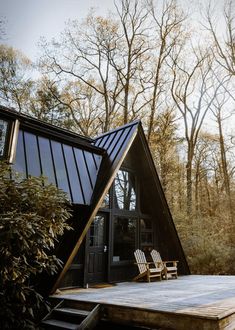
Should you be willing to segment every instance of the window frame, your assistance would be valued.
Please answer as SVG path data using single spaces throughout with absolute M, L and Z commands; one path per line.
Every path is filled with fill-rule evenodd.
M 130 172 L 135 176 L 136 198 L 136 210 L 129 210 L 119 209 L 115 207 L 115 183 L 114 181 L 109 191 L 110 197 L 110 209 L 100 209 L 110 213 L 111 224 L 110 251 L 110 266 L 112 267 L 119 266 L 123 266 L 133 264 L 134 260 L 134 253 L 132 258 L 128 260 L 113 261 L 114 251 L 114 237 L 115 233 L 114 228 L 114 224 L 115 218 L 120 217 L 134 219 L 136 219 L 136 226 L 135 245 L 135 249 L 139 248 L 141 249 L 143 245 L 141 243 L 141 233 L 144 232 L 152 233 L 152 248 L 154 246 L 155 238 L 154 223 L 153 219 L 150 214 L 145 214 L 141 212 L 140 205 L 141 186 L 139 178 L 137 174 L 134 170 L 124 166 L 119 169 L 124 170 Z M 141 231 L 141 219 L 147 219 L 151 220 L 152 225 L 152 229 L 147 229 L 144 231 Z M 147 245 L 150 247 L 151 245 Z

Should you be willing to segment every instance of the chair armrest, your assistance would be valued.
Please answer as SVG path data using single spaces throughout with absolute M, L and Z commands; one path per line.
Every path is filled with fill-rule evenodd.
M 141 264 L 147 265 L 154 264 L 156 264 L 154 262 L 137 262 L 134 264 L 138 264 L 136 265 Z
M 163 264 L 166 265 L 170 263 L 175 265 L 176 266 L 178 265 L 176 264 L 180 261 L 176 261 L 174 260 L 172 261 L 163 261 Z

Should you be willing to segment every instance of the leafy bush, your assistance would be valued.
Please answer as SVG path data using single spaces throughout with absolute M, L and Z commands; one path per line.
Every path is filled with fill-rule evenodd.
M 32 280 L 37 275 L 45 271 L 51 274 L 55 273 L 62 264 L 55 256 L 50 254 L 58 237 L 63 234 L 65 230 L 70 228 L 66 222 L 70 215 L 68 208 L 68 202 L 64 193 L 51 184 L 47 185 L 43 185 L 43 179 L 33 177 L 26 179 L 21 179 L 14 174 L 14 179 L 11 178 L 12 174 L 9 166 L 0 162 L 0 271 L 0 329 L 35 329 L 35 316 L 42 305 L 42 298 L 32 285 Z
M 176 225 L 183 247 L 186 256 L 189 264 L 190 270 L 192 274 L 197 274 L 230 275 L 234 274 L 235 266 L 234 257 L 235 247 L 231 235 L 233 232 L 233 226 L 230 221 L 229 217 L 225 213 L 220 215 L 217 211 L 217 214 L 211 217 L 203 215 L 201 216 L 194 214 L 190 220 L 188 219 L 186 215 L 182 213 L 178 213 L 174 218 Z

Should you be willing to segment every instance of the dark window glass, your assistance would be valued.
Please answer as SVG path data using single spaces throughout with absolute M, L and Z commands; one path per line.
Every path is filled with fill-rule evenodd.
M 82 193 L 79 179 L 74 156 L 72 147 L 67 145 L 63 145 L 64 152 L 66 164 L 67 166 L 69 179 L 70 181 L 70 185 L 72 193 L 72 196 L 73 202 L 81 204 L 85 203 L 84 202 Z
M 4 120 L 0 119 L 0 158 L 2 158 L 4 157 L 6 153 L 7 143 L 7 139 L 9 127 L 9 122 Z
M 25 154 L 24 147 L 23 136 L 23 132 L 20 130 L 19 132 L 17 144 L 16 153 L 16 157 L 14 167 L 15 171 L 19 172 L 24 174 L 24 177 L 26 177 L 26 171 Z
M 71 198 L 69 186 L 68 179 L 66 171 L 64 159 L 62 151 L 62 147 L 60 143 L 53 141 L 51 143 L 53 156 L 54 160 L 56 175 L 58 187 L 64 191 L 68 193 L 70 200 Z
M 48 178 L 48 182 L 51 183 L 55 184 L 56 183 L 52 157 L 50 146 L 50 143 L 48 139 L 42 137 L 38 137 L 39 147 L 41 160 L 42 168 L 42 175 Z
M 115 207 L 119 209 L 130 210 L 135 210 L 136 208 L 136 202 L 135 181 L 135 176 L 130 172 L 123 170 L 119 170 L 115 179 L 114 187 L 115 193 L 114 191 Z
M 26 132 L 24 132 L 25 145 L 26 159 L 27 165 L 28 175 L 36 176 L 40 176 L 41 175 L 41 171 L 40 164 L 38 148 L 37 141 L 37 137 L 34 135 L 30 133 Z
M 136 219 L 133 219 L 121 217 L 117 217 L 114 221 L 114 237 L 113 256 L 113 260 L 114 262 L 118 261 L 131 260 L 133 259 L 133 254 L 135 250 L 136 244 Z
M 104 243 L 104 217 L 102 216 L 96 216 L 93 221 L 90 228 L 90 246 L 93 247 L 102 247 Z
M 141 245 L 152 245 L 153 241 L 153 236 L 152 232 L 142 232 L 141 235 Z
M 140 219 L 140 227 L 142 231 L 147 230 L 152 230 L 152 220 L 148 219 Z
M 140 239 L 141 249 L 145 252 L 152 250 L 149 248 L 153 247 L 153 224 L 151 219 L 140 219 Z
M 102 202 L 101 207 L 102 208 L 109 208 L 110 207 L 109 204 L 109 195 L 110 197 L 109 193 L 109 191 L 105 196 L 105 197 Z

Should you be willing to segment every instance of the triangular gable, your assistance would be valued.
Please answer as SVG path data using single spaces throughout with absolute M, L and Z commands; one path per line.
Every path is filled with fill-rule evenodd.
M 129 150 L 137 134 L 140 121 L 135 121 L 134 123 L 128 124 L 117 129 L 102 135 L 94 140 L 94 145 L 102 148 L 106 150 L 106 156 L 103 157 L 94 191 L 91 209 L 83 226 L 81 225 L 78 231 L 78 239 L 72 251 L 67 260 L 63 260 L 65 263 L 63 268 L 53 287 L 52 292 L 54 292 L 58 287 L 62 279 L 68 270 L 82 243 L 82 242 L 86 235 L 92 222 L 100 207 L 107 193 L 115 178 L 117 172 L 121 166 L 123 161 Z
M 178 269 L 180 274 L 190 274 L 190 270 L 176 229 L 160 180 L 152 157 L 150 149 L 141 124 L 139 124 L 138 133 L 129 151 L 132 159 L 132 166 L 134 169 L 138 168 L 141 178 L 143 188 L 142 195 L 142 199 L 148 202 L 152 209 L 152 217 L 153 215 L 157 218 L 158 227 L 157 232 L 158 248 L 164 260 L 179 260 Z
M 68 270 L 84 239 L 88 231 L 90 226 L 100 207 L 104 198 L 112 184 L 118 171 L 120 168 L 126 156 L 134 144 L 137 136 L 141 143 L 141 150 L 137 151 L 138 155 L 144 160 L 141 160 L 148 163 L 148 170 L 151 183 L 155 190 L 157 197 L 160 201 L 161 205 L 167 224 L 167 233 L 168 239 L 173 241 L 172 246 L 180 260 L 180 266 L 183 274 L 188 274 L 189 270 L 185 256 L 174 225 L 160 182 L 151 154 L 150 150 L 141 125 L 141 121 L 138 121 L 128 124 L 117 129 L 102 135 L 94 140 L 94 145 L 102 148 L 106 150 L 106 154 L 103 158 L 100 168 L 96 184 L 92 201 L 92 206 L 82 229 L 81 226 L 77 236 L 78 239 L 70 255 L 66 261 L 63 269 L 53 287 L 52 292 L 54 292 L 58 287 L 63 277 Z

